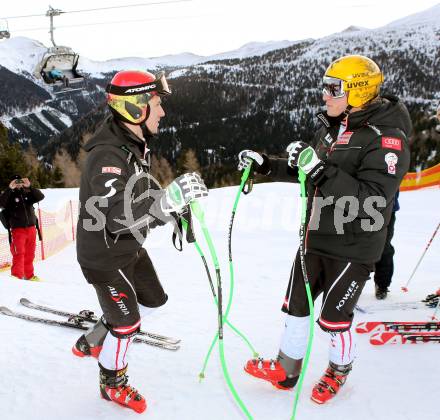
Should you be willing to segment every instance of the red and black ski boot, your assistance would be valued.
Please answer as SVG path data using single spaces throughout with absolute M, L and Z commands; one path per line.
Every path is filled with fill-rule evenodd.
M 315 385 L 312 391 L 311 399 L 315 402 L 319 404 L 323 404 L 332 398 L 337 394 L 339 390 L 346 381 L 348 375 L 352 368 L 352 364 L 344 365 L 339 365 L 329 362 L 329 366 L 324 374 L 321 378 L 318 384 Z
M 265 380 L 270 382 L 273 384 L 286 379 L 286 373 L 284 369 L 278 361 L 272 359 L 268 360 L 264 360 L 263 358 L 255 358 L 248 361 L 247 362 L 244 369 L 247 373 L 257 378 Z
M 124 407 L 131 408 L 137 413 L 141 413 L 145 411 L 147 407 L 146 400 L 139 392 L 128 384 L 128 376 L 126 375 L 127 365 L 124 369 L 118 370 L 109 370 L 104 368 L 98 362 L 100 369 L 100 387 L 101 397 L 109 401 L 112 401 Z
M 79 357 L 91 356 L 92 357 L 98 358 L 101 351 L 104 340 L 108 332 L 108 329 L 104 320 L 100 319 L 96 324 L 91 327 L 88 331 L 79 338 L 72 348 L 73 354 Z
M 90 356 L 96 358 L 98 358 L 100 353 L 102 349 L 102 345 L 100 346 L 90 346 L 84 334 L 77 341 L 72 348 L 72 353 L 77 356 L 79 357 L 83 357 Z
M 262 358 L 252 359 L 247 362 L 244 369 L 247 373 L 257 378 L 265 380 L 269 382 L 278 389 L 289 390 L 294 387 L 299 377 L 299 373 L 293 375 L 287 374 L 285 369 L 280 361 L 280 354 L 277 360 L 265 360 Z M 301 363 L 301 361 L 294 361 Z M 295 359 L 289 359 L 293 361 Z M 300 365 L 299 370 L 300 372 Z

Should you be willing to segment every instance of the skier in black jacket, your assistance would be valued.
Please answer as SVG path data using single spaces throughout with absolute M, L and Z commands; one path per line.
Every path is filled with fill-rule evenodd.
M 364 286 L 382 253 L 392 212 L 395 194 L 409 166 L 408 136 L 412 128 L 407 108 L 394 96 L 378 96 L 383 75 L 376 63 L 364 56 L 346 56 L 332 62 L 324 74 L 323 98 L 328 112 L 317 115 L 322 125 L 315 137 L 313 147 L 301 141 L 295 141 L 287 147 L 288 159 L 272 159 L 251 150 L 239 152 L 240 170 L 252 162 L 257 173 L 269 175 L 276 181 L 298 182 L 298 167 L 307 174 L 307 233 L 305 241 L 305 263 L 313 299 L 323 293 L 323 301 L 318 321 L 319 326 L 330 335 L 329 367 L 312 392 L 312 400 L 321 404 L 334 396 L 345 381 L 354 361 L 355 345 L 352 330 L 353 311 Z M 269 381 L 280 389 L 292 389 L 298 380 L 307 343 L 309 320 L 309 311 L 300 260 L 299 250 L 291 272 L 283 309 L 288 314 L 277 360 L 249 360 L 244 369 L 252 375 Z
M 38 189 L 31 186 L 31 181 L 27 178 L 23 178 L 19 175 L 15 175 L 11 181 L 8 188 L 0 194 L 0 208 L 3 208 L 2 213 L 8 229 L 10 237 L 10 247 L 12 258 L 11 275 L 16 278 L 26 280 L 39 281 L 40 279 L 35 275 L 33 262 L 35 257 L 37 227 L 37 220 L 34 210 L 33 205 L 44 199 L 44 194 Z
M 146 250 L 142 245 L 150 229 L 172 222 L 176 228 L 179 217 L 184 217 L 190 222 L 188 205 L 192 199 L 203 197 L 209 193 L 198 173 L 187 173 L 177 178 L 164 190 L 150 174 L 149 141 L 157 134 L 160 120 L 165 114 L 161 104 L 161 97 L 171 93 L 163 72 L 157 76 L 147 72 L 135 71 L 120 71 L 113 78 L 107 89 L 107 101 L 113 115 L 107 119 L 95 135 L 84 147 L 88 154 L 81 177 L 80 194 L 80 208 L 77 238 L 77 257 L 85 278 L 95 288 L 103 313 L 103 319 L 77 341 L 72 350 L 78 356 L 90 355 L 98 358 L 100 371 L 100 389 L 102 397 L 142 413 L 146 408 L 145 398 L 127 383 L 127 366 L 126 357 L 129 345 L 140 328 L 142 316 L 165 304 L 168 298 L 162 287 Z

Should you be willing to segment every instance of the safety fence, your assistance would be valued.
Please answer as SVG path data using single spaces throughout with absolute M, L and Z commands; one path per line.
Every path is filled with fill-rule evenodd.
M 36 216 L 38 217 L 41 234 L 41 241 L 37 240 L 35 261 L 44 260 L 63 249 L 67 245 L 76 239 L 76 223 L 78 215 L 78 201 L 69 200 L 58 212 L 46 212 L 38 207 L 36 210 Z M 0 269 L 6 269 L 11 265 L 12 259 L 8 239 L 8 233 L 0 234 Z
M 406 191 L 417 190 L 423 188 L 436 186 L 440 187 L 440 164 L 439 164 L 419 172 L 410 172 L 406 174 L 402 182 L 400 187 L 400 191 Z

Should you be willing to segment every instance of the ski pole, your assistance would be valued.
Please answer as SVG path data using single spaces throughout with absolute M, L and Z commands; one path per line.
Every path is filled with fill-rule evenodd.
M 251 171 L 252 165 L 249 165 L 243 172 L 240 185 L 235 198 L 229 228 L 228 240 L 229 260 L 230 284 L 230 289 L 227 307 L 224 317 L 226 323 L 244 340 L 250 349 L 254 357 L 258 357 L 258 353 L 247 338 L 240 332 L 228 323 L 228 317 L 232 304 L 234 288 L 234 269 L 232 259 L 232 229 L 238 203 L 242 193 L 247 194 L 252 190 L 252 181 L 248 185 L 249 176 Z M 203 368 L 199 376 L 202 380 L 203 377 L 213 349 L 218 338 L 216 334 L 211 344 L 204 360 Z
M 309 306 L 310 318 L 309 334 L 306 353 L 296 389 L 293 410 L 291 420 L 295 420 L 298 403 L 302 388 L 303 382 L 308 365 L 313 341 L 314 329 L 314 306 L 312 297 L 306 268 L 304 251 L 305 245 L 306 216 L 307 206 L 307 198 L 305 185 L 306 175 L 300 168 L 299 170 L 299 177 L 301 193 L 301 215 L 300 238 L 300 256 L 302 272 Z
M 402 286 L 401 289 L 404 292 L 408 292 L 408 286 L 412 279 L 415 273 L 426 253 L 438 231 L 440 227 L 440 223 L 439 223 L 436 228 L 424 251 L 417 263 L 405 286 Z
M 211 274 L 204 254 L 201 248 L 196 240 L 194 242 L 195 247 L 203 262 L 213 296 L 215 304 L 218 305 L 217 298 L 212 280 Z M 245 341 L 249 348 L 252 353 L 258 355 L 250 342 L 245 335 L 228 320 L 225 314 L 224 319 L 224 323 L 228 325 L 233 331 Z M 210 354 L 211 354 L 214 347 L 219 336 L 216 334 L 211 344 L 207 355 L 204 362 L 203 368 L 199 375 L 200 380 L 205 377 L 205 372 Z M 182 219 L 182 225 L 186 231 L 188 228 L 188 224 L 186 220 Z
M 224 349 L 223 334 L 223 322 L 222 299 L 222 288 L 220 268 L 215 248 L 205 222 L 205 216 L 201 207 L 197 201 L 193 200 L 190 205 L 192 211 L 199 222 L 211 255 L 215 270 L 217 281 L 217 296 L 218 318 L 218 340 L 220 360 L 224 377 L 234 399 L 247 418 L 252 420 L 253 418 L 236 391 L 229 374 L 226 361 Z

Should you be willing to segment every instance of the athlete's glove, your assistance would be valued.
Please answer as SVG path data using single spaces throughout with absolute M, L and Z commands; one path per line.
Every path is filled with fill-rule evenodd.
M 184 174 L 175 179 L 165 190 L 165 194 L 161 199 L 161 208 L 164 213 L 179 212 L 185 208 L 192 200 L 204 197 L 208 195 L 208 190 L 202 178 L 197 173 L 193 172 Z
M 270 174 L 271 168 L 270 161 L 268 157 L 263 154 L 263 155 L 251 150 L 242 150 L 238 155 L 239 162 L 238 166 L 238 170 L 243 170 L 247 168 L 251 163 L 253 166 L 253 171 L 259 174 L 266 175 Z
M 296 141 L 289 144 L 286 150 L 288 153 L 288 165 L 292 168 L 296 166 L 300 168 L 304 173 L 308 174 L 312 171 L 319 166 L 323 165 L 323 163 L 317 156 L 314 150 L 311 146 L 304 142 Z

